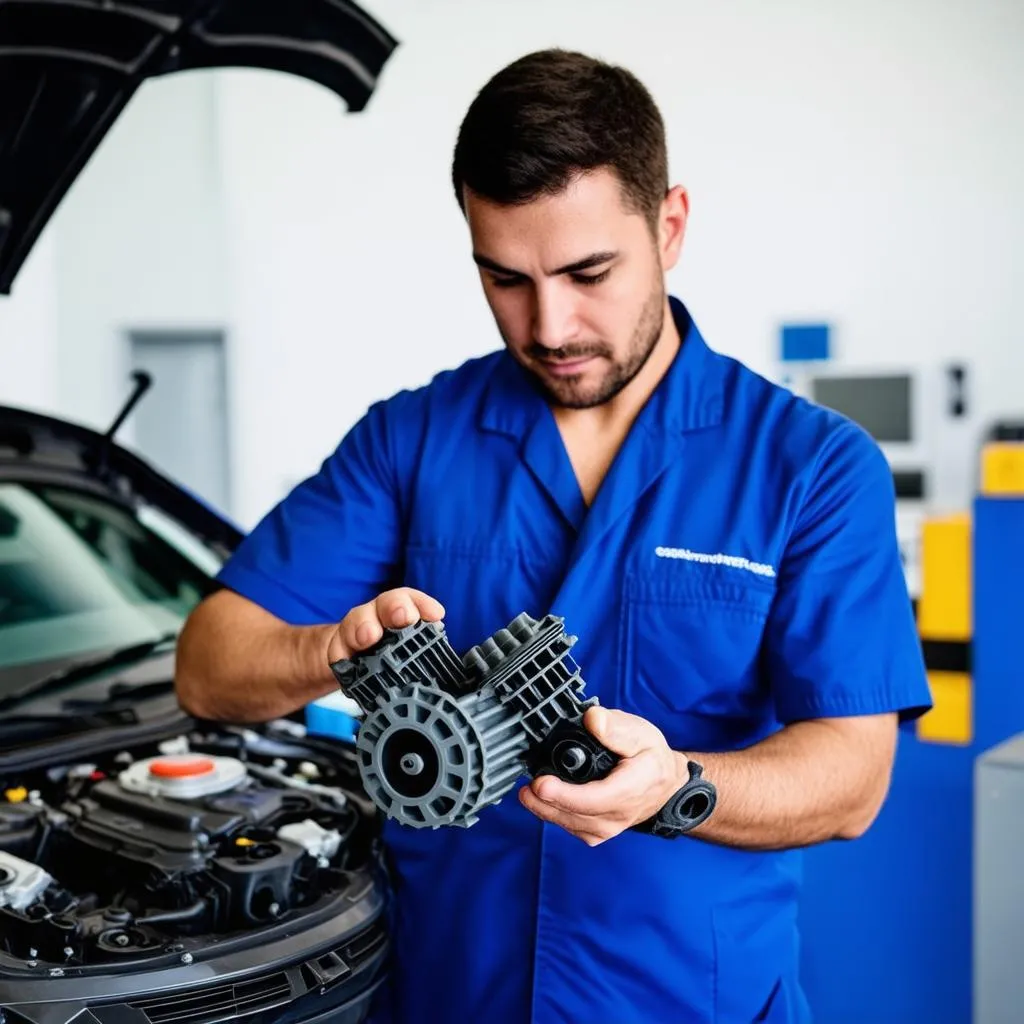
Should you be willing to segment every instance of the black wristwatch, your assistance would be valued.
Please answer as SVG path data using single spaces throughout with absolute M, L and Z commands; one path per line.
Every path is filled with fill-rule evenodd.
M 715 807 L 717 797 L 715 785 L 702 777 L 703 767 L 690 759 L 687 763 L 690 778 L 680 789 L 676 791 L 656 814 L 645 821 L 633 826 L 634 830 L 669 839 L 676 838 L 689 832 L 708 819 Z

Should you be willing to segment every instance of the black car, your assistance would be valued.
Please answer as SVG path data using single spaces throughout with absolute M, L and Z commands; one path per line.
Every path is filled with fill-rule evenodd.
M 378 815 L 363 793 L 351 743 L 310 734 L 300 719 L 240 726 L 196 721 L 178 707 L 173 688 L 174 642 L 188 612 L 214 588 L 216 571 L 242 537 L 234 525 L 115 442 L 113 434 L 132 402 L 104 434 L 23 410 L 0 407 L 0 1019 L 4 1024 L 86 1022 L 107 1024 L 362 1021 L 387 970 L 387 891 L 380 855 Z M 331 88 L 353 109 L 363 108 L 396 42 L 380 25 L 347 0 L 133 1 L 0 0 L 0 293 L 6 294 L 36 237 L 76 175 L 139 84 L 147 77 L 187 68 L 241 65 L 294 72 Z

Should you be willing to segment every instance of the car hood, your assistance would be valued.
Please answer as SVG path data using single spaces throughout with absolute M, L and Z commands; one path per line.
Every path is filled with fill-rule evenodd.
M 224 556 L 230 554 L 242 539 L 243 532 L 221 513 L 207 505 L 198 497 L 151 466 L 143 459 L 116 444 L 110 436 L 67 421 L 24 410 L 0 405 L 0 481 L 36 479 L 82 485 L 101 490 L 122 501 L 142 501 L 163 511 Z
M 251 67 L 291 73 L 324 85 L 341 97 L 352 111 L 362 110 L 373 93 L 380 72 L 398 43 L 378 22 L 349 0 L 92 0 L 0 0 L 0 201 L 0 294 L 7 295 L 24 260 L 58 204 L 140 84 L 146 79 L 182 70 L 222 67 Z

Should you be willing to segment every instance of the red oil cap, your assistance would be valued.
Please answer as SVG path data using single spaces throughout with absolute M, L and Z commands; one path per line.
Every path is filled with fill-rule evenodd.
M 210 759 L 205 757 L 182 757 L 178 758 L 164 758 L 155 760 L 150 764 L 149 771 L 150 775 L 161 778 L 179 778 L 199 776 L 213 772 L 215 768 L 214 762 Z

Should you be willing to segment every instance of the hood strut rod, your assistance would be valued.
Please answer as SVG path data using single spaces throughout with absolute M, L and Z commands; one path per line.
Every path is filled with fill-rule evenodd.
M 147 371 L 137 370 L 130 374 L 136 383 L 132 392 L 114 420 L 103 436 L 102 444 L 98 453 L 97 466 L 97 471 L 101 477 L 106 476 L 110 452 L 114 437 L 121 426 L 134 408 L 152 384 L 152 377 Z
M 112 441 L 117 432 L 135 406 L 152 384 L 151 375 L 145 371 L 137 370 L 131 374 L 135 382 L 135 388 L 113 422 L 104 435 L 104 440 L 108 443 Z

